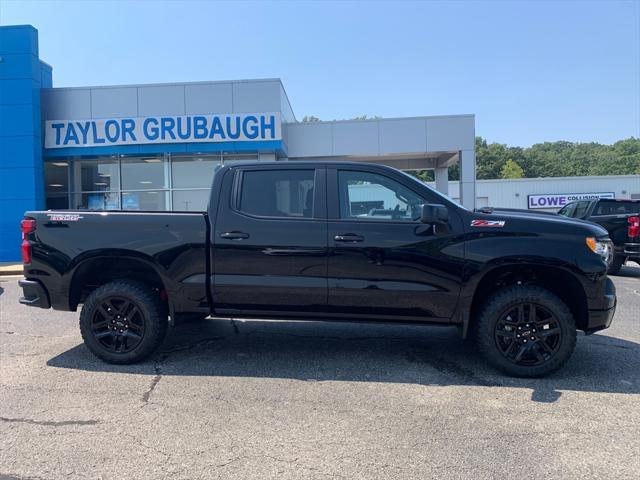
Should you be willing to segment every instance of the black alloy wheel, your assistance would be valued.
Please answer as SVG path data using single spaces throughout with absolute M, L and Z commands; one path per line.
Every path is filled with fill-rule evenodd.
M 91 352 L 99 358 L 109 363 L 120 364 L 128 364 L 137 362 L 149 356 L 163 341 L 167 331 L 168 319 L 166 306 L 161 300 L 157 291 L 141 282 L 129 280 L 116 280 L 101 286 L 95 290 L 86 298 L 80 316 L 80 330 L 85 343 Z
M 91 327 L 94 338 L 108 351 L 119 353 L 126 353 L 135 349 L 143 339 L 145 331 L 145 320 L 139 309 L 133 301 L 121 297 L 115 296 L 106 298 L 100 301 L 92 319 Z
M 531 285 L 515 285 L 496 291 L 481 307 L 472 324 L 477 345 L 480 351 L 492 365 L 510 375 L 518 377 L 540 377 L 550 374 L 559 368 L 569 359 L 575 347 L 577 334 L 575 321 L 570 309 L 558 296 L 542 287 Z
M 495 340 L 500 353 L 508 360 L 518 365 L 531 366 L 540 365 L 549 360 L 558 350 L 561 344 L 562 331 L 554 314 L 539 304 L 524 302 L 516 306 L 508 308 L 506 312 L 501 315 L 495 326 Z

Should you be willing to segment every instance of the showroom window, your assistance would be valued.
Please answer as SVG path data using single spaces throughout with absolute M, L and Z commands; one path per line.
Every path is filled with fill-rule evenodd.
M 47 208 L 54 209 L 69 209 L 69 163 L 65 161 L 59 162 L 49 162 L 44 164 L 45 186 L 45 195 Z
M 45 184 L 47 208 L 54 209 L 111 210 L 188 211 L 205 211 L 209 200 L 209 192 L 213 178 L 215 167 L 220 164 L 235 162 L 255 162 L 258 154 L 230 155 L 213 154 L 209 155 L 168 155 L 125 157 L 120 158 L 116 156 L 54 160 L 45 162 Z

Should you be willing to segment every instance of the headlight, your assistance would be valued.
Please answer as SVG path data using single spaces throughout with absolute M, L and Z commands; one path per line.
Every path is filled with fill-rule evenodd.
M 594 237 L 586 237 L 586 243 L 590 250 L 599 255 L 602 259 L 608 263 L 610 263 L 613 257 L 612 252 L 612 246 L 610 241 L 602 240 L 598 240 Z

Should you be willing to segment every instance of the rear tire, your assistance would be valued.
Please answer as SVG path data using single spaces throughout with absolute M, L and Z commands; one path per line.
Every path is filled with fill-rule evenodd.
M 608 275 L 617 275 L 620 271 L 626 260 L 626 257 L 622 255 L 615 255 L 607 271 Z
M 107 363 L 118 364 L 129 364 L 137 362 L 149 356 L 162 342 L 166 336 L 168 322 L 164 307 L 160 299 L 150 287 L 140 282 L 128 280 L 118 280 L 106 284 L 96 289 L 87 297 L 80 315 L 80 330 L 85 344 L 93 354 Z
M 475 324 L 475 339 L 478 347 L 483 355 L 493 366 L 509 375 L 517 377 L 543 377 L 557 370 L 569 359 L 575 347 L 577 335 L 575 321 L 571 312 L 565 303 L 554 294 L 543 288 L 535 286 L 512 286 L 498 292 L 488 299 L 481 309 Z

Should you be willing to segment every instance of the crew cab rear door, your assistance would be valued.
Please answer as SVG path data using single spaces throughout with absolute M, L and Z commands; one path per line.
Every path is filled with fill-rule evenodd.
M 213 253 L 213 269 L 212 296 L 216 312 L 252 315 L 295 315 L 299 313 L 321 313 L 325 311 L 327 300 L 327 237 L 325 168 L 287 163 L 281 165 L 241 166 L 229 170 L 224 177 L 216 222 L 212 233 Z

